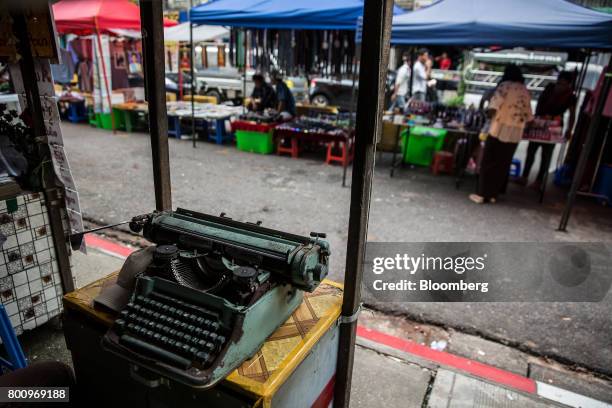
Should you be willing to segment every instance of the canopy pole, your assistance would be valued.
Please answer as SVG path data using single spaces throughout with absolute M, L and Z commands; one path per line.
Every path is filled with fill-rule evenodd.
M 242 102 L 243 108 L 243 114 L 246 114 L 246 107 L 245 102 L 247 97 L 246 92 L 247 70 L 247 32 L 246 28 L 243 28 L 243 84 L 243 99 L 242 97 L 243 103 Z
M 349 407 L 358 311 L 361 300 L 361 288 L 371 193 L 372 180 L 374 169 L 376 142 L 382 128 L 382 111 L 384 100 L 384 90 L 388 63 L 391 23 L 393 12 L 393 0 L 365 0 L 362 39 L 362 50 L 368 50 L 372 53 L 371 57 L 361 61 L 359 77 L 359 88 L 356 123 L 356 135 L 351 187 L 351 195 L 348 228 L 347 250 L 342 310 L 339 322 L 339 340 L 337 366 L 335 380 L 334 407 Z
M 156 1 L 141 1 L 140 6 L 142 45 L 144 60 L 143 66 L 144 70 L 146 99 L 148 103 L 149 119 L 149 130 L 151 142 L 156 209 L 162 211 L 172 209 L 168 138 L 168 125 L 166 105 L 165 87 L 160 85 L 165 83 L 164 39 L 162 2 Z
M 605 106 L 612 82 L 612 59 L 611 59 L 604 74 L 604 80 L 596 103 L 595 108 L 588 130 L 587 136 L 581 152 L 565 207 L 558 230 L 561 231 L 566 231 L 578 190 L 583 177 L 588 159 L 595 141 L 597 131 L 599 127 L 603 110 Z
M 197 140 L 195 129 L 195 97 L 196 93 L 194 72 L 194 54 L 193 31 L 193 24 L 191 20 L 191 9 L 193 6 L 193 0 L 190 0 L 190 3 L 188 13 L 189 27 L 190 49 L 190 58 L 191 92 L 191 124 L 192 142 L 193 148 L 196 148 Z
M 116 133 L 114 117 L 112 107 L 112 100 L 110 91 L 108 81 L 106 66 L 104 57 L 102 47 L 97 17 L 94 16 L 94 22 L 95 26 L 97 43 L 99 52 L 100 61 L 102 66 L 102 70 L 104 78 L 104 83 L 107 93 L 107 97 L 109 105 L 110 112 L 111 118 L 111 125 L 113 133 Z M 102 97 L 101 93 L 99 97 Z M 99 73 L 99 67 L 98 70 Z M 102 86 L 102 84 L 99 85 Z

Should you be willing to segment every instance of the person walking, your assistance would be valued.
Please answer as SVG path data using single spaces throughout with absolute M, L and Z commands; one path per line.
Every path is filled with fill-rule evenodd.
M 511 162 L 518 144 L 522 137 L 525 125 L 533 119 L 533 114 L 531 108 L 531 96 L 525 85 L 523 76 L 518 66 L 511 64 L 506 67 L 502 78 L 490 101 L 488 108 L 488 114 L 491 119 L 490 126 L 484 149 L 480 170 L 477 193 L 469 196 L 470 200 L 479 204 L 488 202 L 492 203 L 496 201 L 499 195 L 505 191 Z
M 575 119 L 576 96 L 574 92 L 572 84 L 573 80 L 573 74 L 568 71 L 562 71 L 558 76 L 556 83 L 552 83 L 547 86 L 539 97 L 536 109 L 536 116 L 548 119 L 552 119 L 563 116 L 568 109 L 570 113 L 567 129 L 565 133 L 565 140 L 569 139 L 574 125 Z M 533 188 L 539 189 L 550 164 L 554 150 L 556 144 L 530 141 L 527 150 L 524 170 L 522 176 L 516 181 L 522 185 L 527 185 L 529 176 L 537 152 L 541 147 L 541 156 L 540 167 L 536 179 L 532 185 Z
M 394 89 L 391 97 L 392 103 L 389 109 L 391 112 L 398 107 L 402 113 L 403 112 L 406 104 L 406 98 L 408 94 L 411 71 L 410 68 L 410 57 L 408 53 L 404 53 L 402 56 L 403 64 L 398 68 L 397 72 Z

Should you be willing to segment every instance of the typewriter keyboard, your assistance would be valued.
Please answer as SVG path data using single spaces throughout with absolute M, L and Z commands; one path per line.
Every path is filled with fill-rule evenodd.
M 138 353 L 158 359 L 168 364 L 184 369 L 194 367 L 202 369 L 211 366 L 226 341 L 225 332 L 217 320 L 216 315 L 203 308 L 160 293 L 153 292 L 145 296 L 139 295 L 123 309 L 115 322 L 115 329 L 119 337 L 120 344 Z

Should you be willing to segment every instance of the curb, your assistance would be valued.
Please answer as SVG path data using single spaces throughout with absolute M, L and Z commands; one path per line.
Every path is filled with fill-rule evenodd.
M 450 367 L 456 370 L 504 387 L 530 394 L 574 408 L 612 408 L 612 405 L 589 397 L 519 375 L 515 373 L 460 356 L 432 349 L 427 346 L 358 325 L 357 330 L 357 336 L 375 343 L 382 345 L 416 356 L 421 359 L 441 366 Z M 124 259 L 136 249 L 112 241 L 93 234 L 85 235 L 85 242 L 90 247 L 112 256 Z

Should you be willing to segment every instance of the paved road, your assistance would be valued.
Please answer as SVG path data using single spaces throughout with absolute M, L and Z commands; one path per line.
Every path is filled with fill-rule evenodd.
M 331 277 L 341 281 L 343 275 L 350 190 L 341 188 L 341 167 L 324 165 L 322 156 L 294 160 L 289 158 L 242 153 L 233 148 L 202 143 L 194 150 L 190 142 L 173 140 L 169 143 L 174 205 L 215 214 L 223 212 L 236 219 L 248 221 L 262 220 L 264 225 L 300 234 L 307 234 L 311 231 L 327 232 L 333 251 Z M 491 206 L 475 206 L 466 198 L 472 186 L 466 183 L 460 191 L 455 190 L 453 179 L 405 169 L 391 180 L 388 174 L 389 157 L 381 157 L 375 174 L 368 239 L 377 241 L 612 241 L 612 218 L 609 211 L 596 205 L 582 204 L 576 208 L 567 233 L 556 232 L 562 205 L 559 192 L 551 191 L 544 205 L 537 205 L 535 193 L 519 191 L 519 187 L 511 186 L 506 200 Z M 609 295 L 602 304 L 423 304 L 382 305 L 412 316 L 443 325 L 465 328 L 492 338 L 522 345 L 527 349 L 609 372 L 612 365 L 612 324 L 610 311 L 612 299 Z M 101 222 L 119 221 L 154 208 L 151 157 L 148 136 L 143 134 L 114 134 L 80 125 L 64 124 L 63 129 L 67 152 L 80 193 L 84 214 Z

